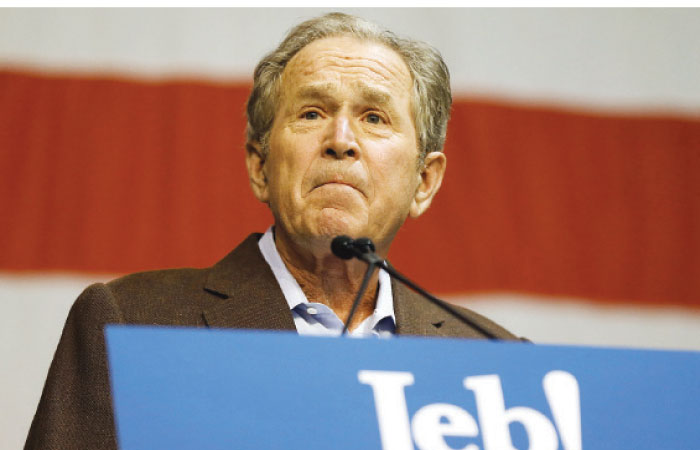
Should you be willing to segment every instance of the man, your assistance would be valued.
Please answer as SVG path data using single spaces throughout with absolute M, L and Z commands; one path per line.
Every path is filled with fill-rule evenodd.
M 296 330 L 301 334 L 339 334 L 365 271 L 364 262 L 342 260 L 332 255 L 329 244 L 335 235 L 372 238 L 378 254 L 384 259 L 396 234 L 408 216 L 417 217 L 426 211 L 440 186 L 447 162 L 442 151 L 451 102 L 448 71 L 438 52 L 424 44 L 401 39 L 371 23 L 355 17 L 335 13 L 307 21 L 294 28 L 277 49 L 262 60 L 255 70 L 254 85 L 248 104 L 247 167 L 254 196 L 269 205 L 275 224 L 263 235 L 253 234 L 216 265 L 207 269 L 182 269 L 137 274 L 87 288 L 70 311 L 25 448 L 116 448 L 103 333 L 105 323 L 117 323 Z M 383 271 L 375 274 L 349 328 L 356 335 L 410 335 L 480 337 L 484 335 L 389 279 Z M 464 314 L 500 338 L 511 339 L 515 336 L 473 312 L 462 310 Z

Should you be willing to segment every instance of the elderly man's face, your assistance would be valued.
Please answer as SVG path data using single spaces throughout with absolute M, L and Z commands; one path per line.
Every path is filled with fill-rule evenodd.
M 314 41 L 294 56 L 284 70 L 281 85 L 281 96 L 269 140 L 269 155 L 260 166 L 264 179 L 254 190 L 259 199 L 269 204 L 278 227 L 295 239 L 305 241 L 345 234 L 355 237 L 368 236 L 380 245 L 389 243 L 409 213 L 421 214 L 414 203 L 423 178 L 417 167 L 418 151 L 415 125 L 412 110 L 412 78 L 406 65 L 399 55 L 385 46 L 348 37 L 333 37 Z M 249 170 L 255 171 L 255 165 L 249 156 Z

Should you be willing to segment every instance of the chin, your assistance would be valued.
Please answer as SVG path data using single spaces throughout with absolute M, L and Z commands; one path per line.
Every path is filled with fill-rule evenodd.
M 351 227 L 346 226 L 345 224 L 337 223 L 322 223 L 317 228 L 319 237 L 332 238 L 339 235 L 352 235 Z
M 316 225 L 317 234 L 319 237 L 332 238 L 339 235 L 347 235 L 353 237 L 359 237 L 363 230 L 357 226 L 353 217 L 349 217 L 347 213 L 337 210 L 332 210 L 330 211 L 324 210 L 321 214 Z

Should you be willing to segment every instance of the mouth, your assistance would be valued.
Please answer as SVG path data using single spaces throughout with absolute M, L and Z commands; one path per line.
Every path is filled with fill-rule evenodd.
M 335 194 L 342 196 L 352 194 L 353 191 L 362 195 L 365 199 L 369 199 L 370 186 L 360 168 L 337 167 L 334 165 L 324 165 L 319 167 L 307 178 L 308 182 L 304 191 L 308 194 L 317 189 L 327 186 L 328 192 L 332 197 Z
M 350 183 L 342 181 L 330 181 L 319 184 L 316 188 L 329 185 L 341 185 L 348 186 L 359 191 L 357 187 Z
M 346 186 L 358 192 L 366 197 L 365 192 L 353 183 L 341 180 L 331 180 L 320 183 L 313 190 L 326 186 Z

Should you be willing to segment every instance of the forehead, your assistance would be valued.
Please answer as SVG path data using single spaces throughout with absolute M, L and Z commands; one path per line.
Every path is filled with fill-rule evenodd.
M 303 94 L 314 89 L 308 86 L 313 85 L 328 88 L 339 82 L 366 93 L 375 92 L 377 96 L 382 91 L 391 96 L 409 97 L 412 91 L 412 79 L 409 69 L 400 55 L 393 50 L 380 43 L 362 40 L 349 36 L 321 38 L 309 44 L 296 54 L 287 65 L 282 74 L 283 91 L 287 94 Z

